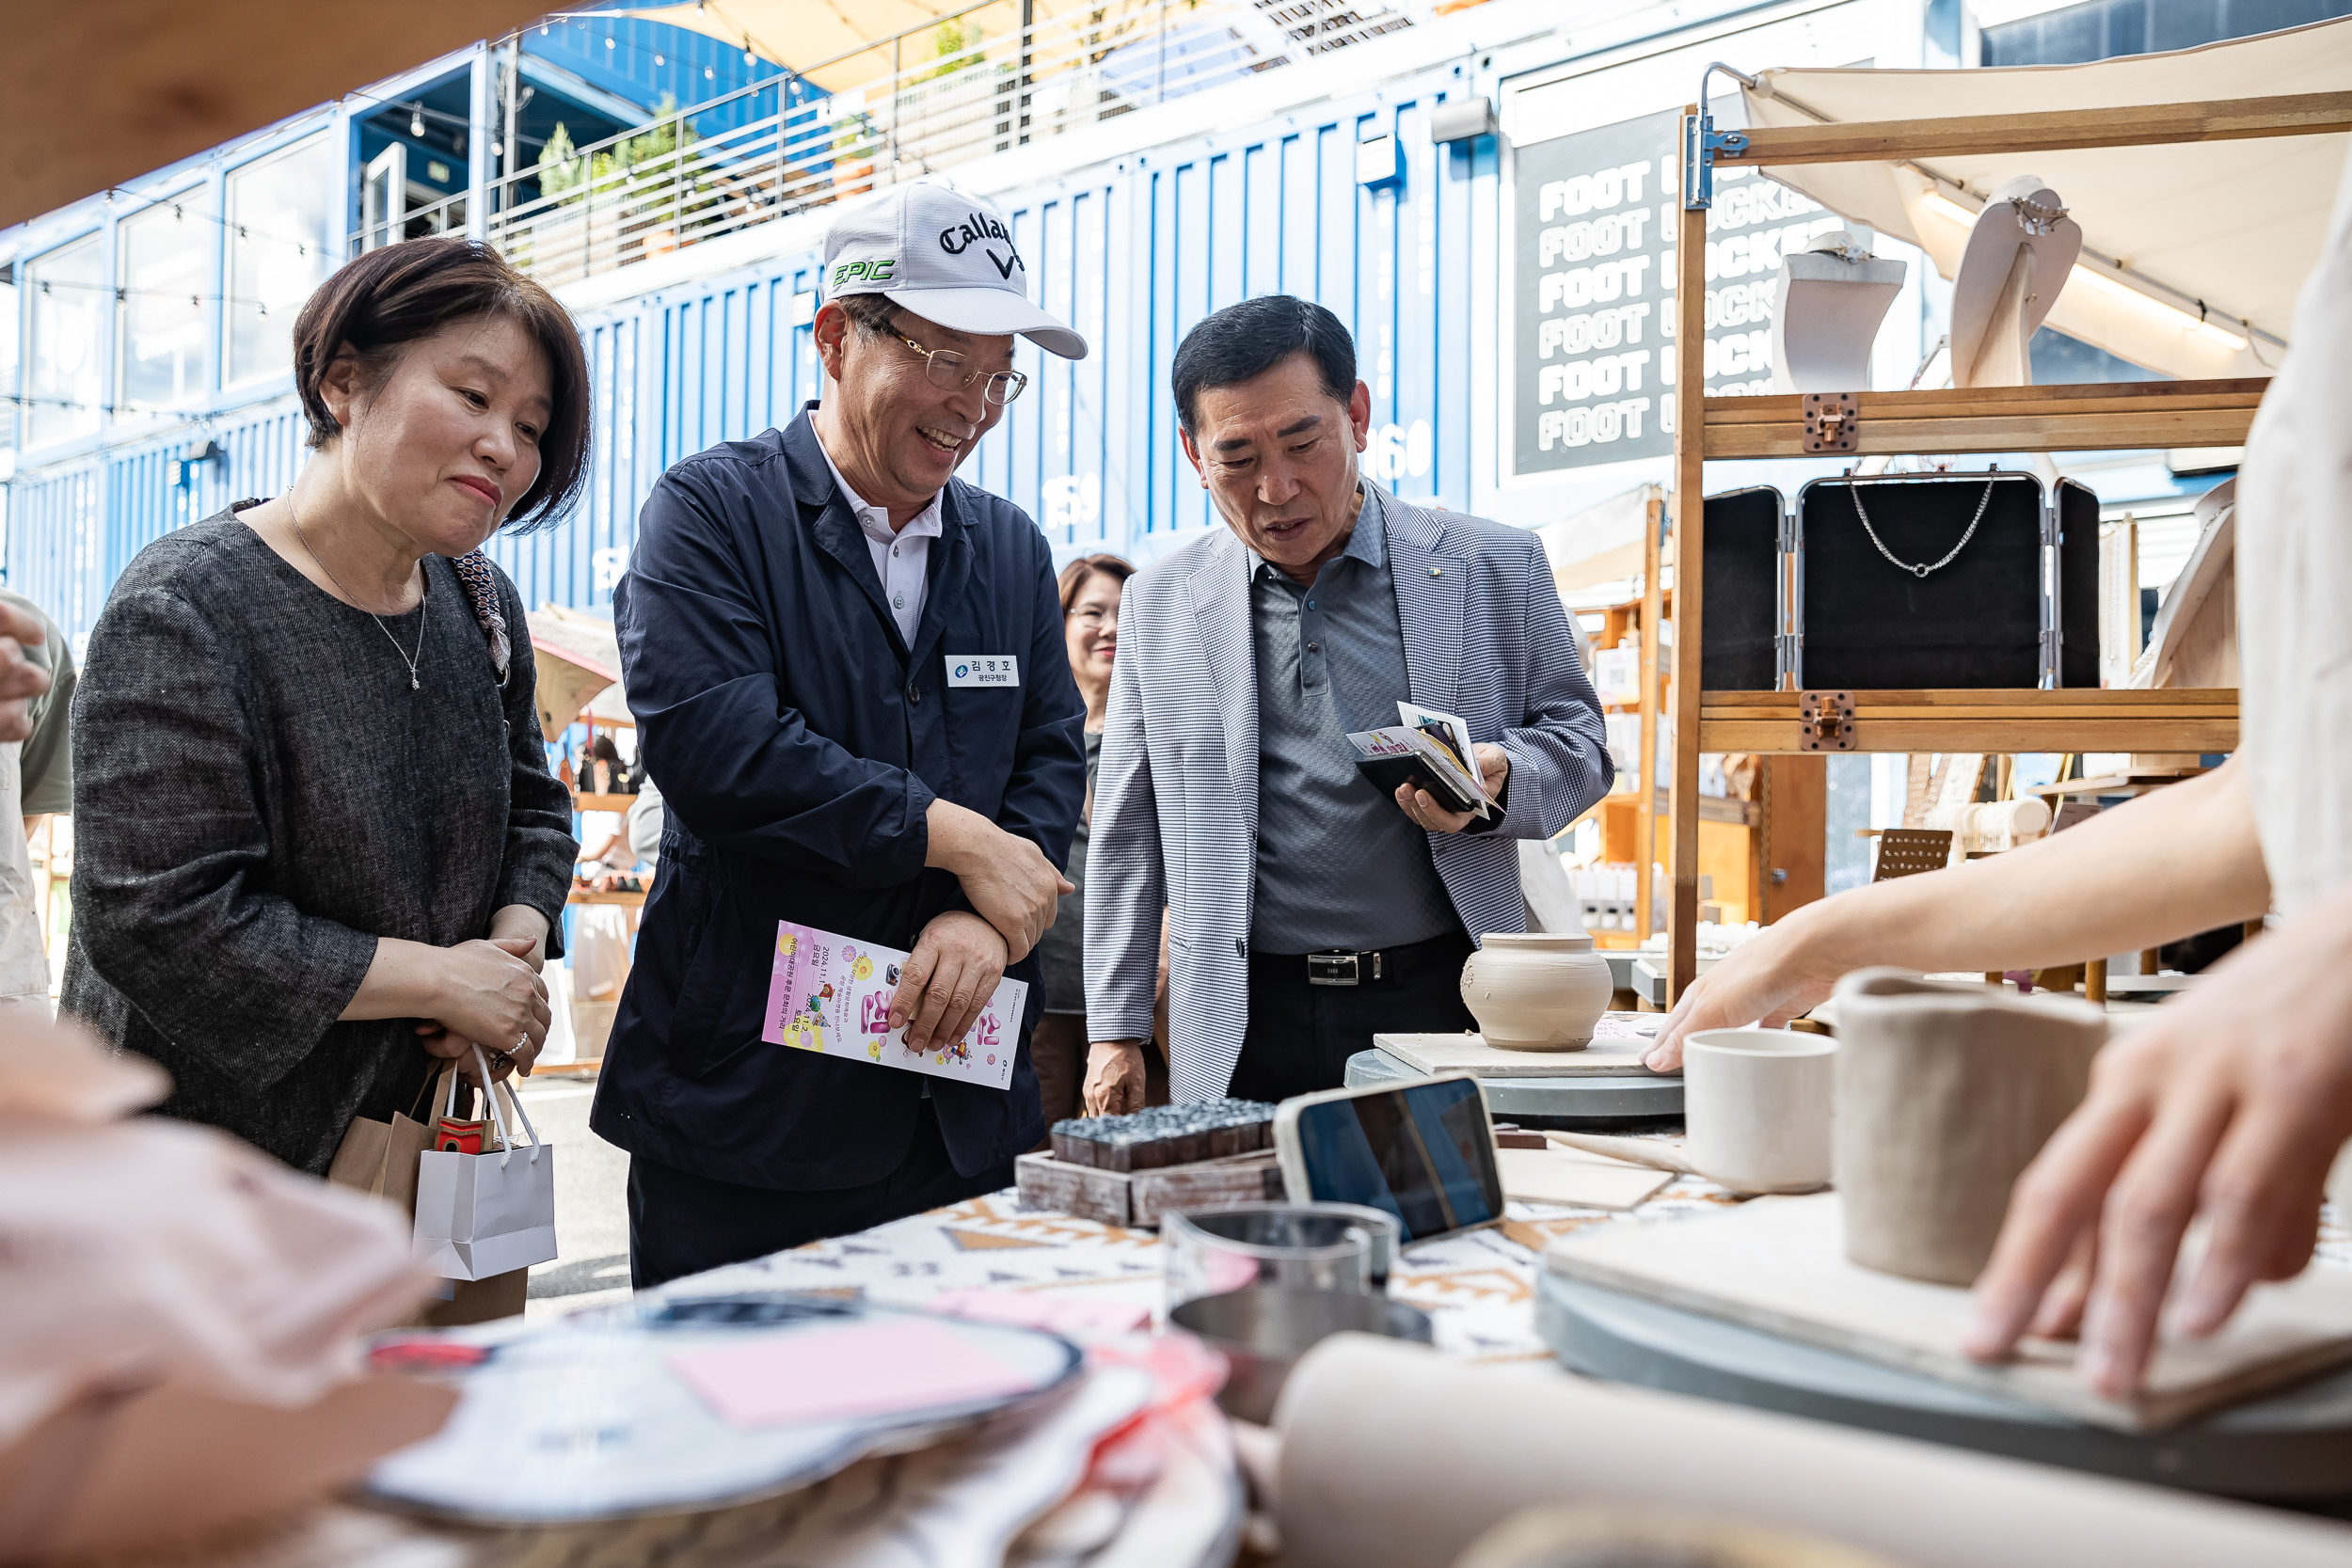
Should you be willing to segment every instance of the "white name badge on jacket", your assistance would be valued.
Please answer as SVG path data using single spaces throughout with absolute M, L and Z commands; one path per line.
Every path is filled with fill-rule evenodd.
M 948 687 L 953 688 L 1017 688 L 1020 684 L 1017 657 L 1011 656 L 971 656 L 948 655 L 945 659 Z

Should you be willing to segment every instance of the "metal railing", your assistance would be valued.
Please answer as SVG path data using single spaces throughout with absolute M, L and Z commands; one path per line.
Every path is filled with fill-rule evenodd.
M 1078 134 L 1115 117 L 1293 64 L 1425 20 L 1429 0 L 1111 0 L 1023 27 L 1021 0 L 986 0 L 940 21 L 657 119 L 500 178 L 486 187 L 486 235 L 512 261 L 551 285 L 602 274 L 762 223 L 1038 141 Z M 456 195 L 365 227 L 348 236 L 352 255 L 396 239 L 464 230 L 469 194 Z M 823 95 L 813 80 L 858 83 Z M 697 122 L 732 122 L 705 135 Z

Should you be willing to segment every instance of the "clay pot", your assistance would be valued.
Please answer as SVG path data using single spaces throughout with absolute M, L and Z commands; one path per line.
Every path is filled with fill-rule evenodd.
M 1614 990 L 1607 961 L 1596 953 L 1589 934 L 1497 933 L 1481 937 L 1482 947 L 1465 962 L 1460 983 L 1462 1000 L 1479 1022 L 1485 1044 L 1505 1050 L 1565 1052 L 1584 1049 Z
M 1930 982 L 1897 970 L 1873 969 L 1848 975 L 1838 986 L 1833 1180 L 1843 1200 L 1846 1255 L 1857 1264 L 1911 1278 L 1959 1286 L 1972 1284 L 1991 1256 L 2015 1180 L 2086 1093 L 2092 1057 L 2107 1037 L 2105 1014 L 2077 1003 L 2027 1001 L 1979 985 Z

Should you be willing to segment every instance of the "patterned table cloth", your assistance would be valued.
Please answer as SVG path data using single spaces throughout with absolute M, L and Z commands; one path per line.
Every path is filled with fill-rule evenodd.
M 912 1307 L 924 1307 L 945 1291 L 975 1288 L 1095 1295 L 1157 1309 L 1163 1291 L 1157 1233 L 1020 1207 L 1010 1189 L 886 1225 L 675 1282 L 660 1293 L 696 1295 L 740 1290 L 806 1291 Z M 1389 1294 L 1430 1313 L 1440 1350 L 1472 1358 L 1509 1359 L 1549 1355 L 1534 1326 L 1534 1290 L 1541 1251 L 1552 1238 L 1589 1225 L 1663 1223 L 1740 1200 L 1698 1178 L 1681 1178 L 1636 1211 L 1623 1212 L 1510 1202 L 1502 1224 L 1404 1249 L 1390 1275 Z
M 973 1288 L 1096 1295 L 1158 1309 L 1163 1291 L 1158 1236 L 1152 1232 L 1020 1207 L 1010 1190 L 673 1283 L 662 1293 L 693 1295 L 734 1290 L 807 1291 L 912 1307 L 924 1307 L 945 1291 Z M 1554 1238 L 1590 1226 L 1665 1224 L 1744 1200 L 1702 1179 L 1683 1176 L 1635 1210 L 1623 1212 L 1509 1202 L 1502 1224 L 1405 1248 L 1390 1274 L 1389 1294 L 1430 1313 L 1440 1351 L 1472 1359 L 1540 1358 L 1551 1354 L 1534 1326 L 1534 1295 L 1542 1249 Z M 2318 1257 L 2321 1266 L 2352 1266 L 2352 1242 L 2331 1205 L 2324 1214 Z

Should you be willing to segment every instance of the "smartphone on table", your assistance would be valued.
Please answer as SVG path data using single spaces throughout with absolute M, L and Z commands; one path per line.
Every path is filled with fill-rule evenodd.
M 1504 1203 L 1490 1119 L 1475 1078 L 1466 1074 L 1447 1074 L 1414 1081 L 1306 1095 L 1281 1102 L 1275 1124 L 1278 1157 L 1290 1200 L 1356 1203 L 1382 1210 L 1396 1217 L 1402 1228 L 1401 1244 L 1410 1244 L 1498 1223 L 1504 1217 Z

